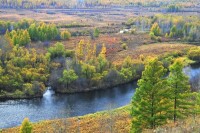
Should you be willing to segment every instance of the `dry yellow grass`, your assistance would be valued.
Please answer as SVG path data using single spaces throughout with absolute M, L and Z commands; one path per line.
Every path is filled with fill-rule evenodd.
M 52 120 L 44 121 L 37 123 L 33 124 L 33 132 L 36 133 L 46 133 L 65 132 L 76 133 L 80 131 L 82 133 L 108 133 L 112 132 L 119 133 L 124 133 L 129 132 L 131 123 L 130 110 L 130 106 L 127 106 L 120 108 L 113 111 L 108 111 L 92 114 L 86 115 L 81 117 L 77 117 L 66 119 Z M 2 133 L 19 133 L 19 127 L 17 127 L 8 129 L 2 131 Z
M 162 56 L 166 54 L 178 53 L 183 52 L 186 50 L 187 50 L 192 47 L 196 47 L 193 45 L 186 44 L 170 43 L 157 43 L 155 44 L 151 44 L 147 45 L 139 46 L 134 49 L 130 49 L 123 51 L 119 52 L 119 53 L 112 56 L 112 60 L 114 63 L 115 64 L 121 64 L 122 61 L 128 56 L 132 57 L 132 58 L 136 63 L 139 62 L 140 62 L 140 56 L 143 55 L 144 57 L 145 58 L 149 56 L 154 57 Z
M 114 110 L 101 112 L 99 113 L 91 114 L 79 117 L 76 117 L 65 119 L 52 120 L 42 121 L 38 123 L 34 123 L 33 126 L 33 133 L 68 133 L 66 132 L 73 133 L 78 133 L 76 132 L 85 133 L 129 133 L 130 131 L 131 126 L 130 105 Z M 144 133 L 199 133 L 200 131 L 200 116 L 196 116 L 195 118 L 192 116 L 184 120 L 180 120 L 175 124 L 171 121 L 167 124 L 156 129 L 149 129 L 144 131 Z M 3 133 L 19 133 L 19 127 L 13 127 L 15 128 L 5 129 L 1 132 Z

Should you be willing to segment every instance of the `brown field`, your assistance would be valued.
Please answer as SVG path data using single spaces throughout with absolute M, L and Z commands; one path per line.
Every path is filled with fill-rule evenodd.
M 127 10 L 123 9 L 124 10 L 121 9 L 119 13 L 118 9 L 113 9 L 106 11 L 103 10 L 105 9 L 87 9 L 83 10 L 79 9 L 40 9 L 29 10 L 17 9 L 8 9 L 10 10 L 4 9 L 0 9 L 0 20 L 18 21 L 22 19 L 33 19 L 37 21 L 42 21 L 52 23 L 56 23 L 67 24 L 76 23 L 85 24 L 98 27 L 101 26 L 106 26 L 113 23 L 116 24 L 120 24 L 125 21 L 129 18 L 133 16 L 134 16 L 134 12 L 127 12 Z
M 115 34 L 113 35 L 102 35 L 98 38 L 94 40 L 90 40 L 92 39 L 88 36 L 86 36 L 72 37 L 70 40 L 66 41 L 60 41 L 65 45 L 66 49 L 74 50 L 79 42 L 80 40 L 84 40 L 85 42 L 89 42 L 92 44 L 100 45 L 105 44 L 107 48 L 107 58 L 116 65 L 119 64 L 128 56 L 132 57 L 132 58 L 136 63 L 138 62 L 139 64 L 140 60 L 140 57 L 143 56 L 145 57 L 152 56 L 152 57 L 159 56 L 171 53 L 176 53 L 181 52 L 195 46 L 195 45 L 179 43 L 177 42 L 170 42 L 156 43 L 149 38 L 148 34 L 132 35 L 129 34 L 125 35 Z M 49 43 L 51 44 L 47 47 L 45 48 L 44 44 L 41 42 L 34 42 L 30 45 L 32 48 L 36 48 L 38 52 L 45 52 L 48 47 L 52 46 L 57 42 L 54 41 Z M 120 46 L 124 43 L 126 43 L 129 49 L 125 50 Z
M 136 62 L 140 60 L 140 56 L 143 55 L 145 58 L 149 56 L 154 57 L 158 56 L 162 56 L 166 54 L 175 53 L 181 52 L 190 48 L 194 46 L 194 45 L 185 44 L 175 43 L 156 43 L 154 44 L 145 45 L 139 46 L 137 47 L 132 49 L 124 50 L 118 53 L 113 55 L 112 58 L 112 62 L 114 62 L 116 64 L 120 63 L 125 58 L 128 56 L 132 57 L 132 59 L 136 61 Z

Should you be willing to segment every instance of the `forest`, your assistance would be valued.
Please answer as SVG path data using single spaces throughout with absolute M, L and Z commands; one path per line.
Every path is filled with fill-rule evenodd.
M 145 0 L 141 1 L 135 0 L 127 0 L 125 1 L 117 0 L 112 1 L 106 0 L 19 0 L 15 1 L 7 0 L 0 0 L 0 121 L 0 133 L 7 133 L 74 132 L 88 133 L 93 132 L 101 133 L 103 132 L 116 133 L 120 132 L 127 133 L 149 133 L 154 132 L 158 133 L 171 132 L 198 132 L 200 121 L 200 22 L 199 11 L 200 4 L 198 0 L 189 0 L 185 1 L 181 0 L 156 0 Z

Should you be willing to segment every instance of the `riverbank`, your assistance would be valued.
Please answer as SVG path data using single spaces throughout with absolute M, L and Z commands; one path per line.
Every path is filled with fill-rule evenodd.
M 63 86 L 57 86 L 53 87 L 56 93 L 68 94 L 73 93 L 82 92 L 86 92 L 95 90 L 108 89 L 112 87 L 116 87 L 116 86 L 128 83 L 131 81 L 135 81 L 139 79 L 141 76 L 142 72 L 144 68 L 145 59 L 151 57 L 157 57 L 162 61 L 166 68 L 168 67 L 173 60 L 174 59 L 178 58 L 182 58 L 182 59 L 185 64 L 185 66 L 196 63 L 196 62 L 189 59 L 187 54 L 188 54 L 189 49 L 197 47 L 198 46 L 186 44 L 172 43 L 167 44 L 165 43 L 154 43 L 156 44 L 143 45 L 136 48 L 131 49 L 123 51 L 120 52 L 113 57 L 113 64 L 119 67 L 122 66 L 124 60 L 127 56 L 131 57 L 136 74 L 134 78 L 128 81 L 122 79 L 118 80 L 113 80 L 113 78 L 117 78 L 117 76 L 111 78 L 112 82 L 107 82 L 97 81 L 96 85 L 95 86 L 91 86 L 87 84 L 87 81 L 83 83 L 85 83 L 86 84 L 78 85 L 80 84 L 78 81 L 73 84 L 67 88 Z
M 120 86 L 134 82 L 138 80 L 141 76 L 142 75 L 138 76 L 133 79 L 129 81 L 116 82 L 115 84 L 108 84 L 110 83 L 104 84 L 105 83 L 100 84 L 97 86 L 87 88 L 81 89 L 81 90 L 76 87 L 74 88 L 64 89 L 64 88 L 59 90 L 55 89 L 56 90 L 52 89 L 58 94 L 67 94 L 80 93 L 93 91 L 100 90 L 104 90 L 109 89 Z
M 0 114 L 0 128 L 9 128 L 14 127 L 20 125 L 24 118 L 27 117 L 33 122 L 37 122 L 43 120 L 60 119 L 68 117 L 75 117 L 82 116 L 109 109 L 114 109 L 122 107 L 130 103 L 131 99 L 134 94 L 137 87 L 137 82 L 132 82 L 134 83 L 124 85 L 109 89 L 104 90 L 92 91 L 84 93 L 64 94 L 55 94 L 54 90 L 49 90 L 45 93 L 43 98 L 39 99 L 25 100 L 11 100 L 1 103 Z M 185 68 L 184 72 L 187 71 L 187 75 L 193 78 L 198 79 L 200 70 L 199 65 L 192 65 Z M 196 83 L 194 81 L 195 89 L 199 88 Z M 7 113 L 9 115 L 3 115 Z M 11 117 L 13 119 L 7 119 Z M 196 74 L 197 78 L 194 77 Z M 103 111 L 106 112 L 108 111 Z
M 81 132 L 82 133 L 89 133 L 93 132 L 97 133 L 106 132 L 111 132 L 116 131 L 119 133 L 126 133 L 130 132 L 131 124 L 131 118 L 130 114 L 131 110 L 131 107 L 132 106 L 128 105 L 114 110 L 100 112 L 83 116 L 64 119 L 49 120 L 41 121 L 37 123 L 33 123 L 33 133 L 39 133 L 43 132 L 50 133 L 55 133 L 53 132 L 58 131 L 62 132 L 67 131 L 71 133 Z M 199 125 L 200 123 L 200 116 L 196 116 L 195 118 L 191 116 L 192 117 L 189 117 L 184 120 L 179 120 L 175 125 L 172 121 L 165 125 L 154 130 L 146 130 L 145 133 L 153 133 L 163 132 L 167 133 L 176 132 L 198 132 L 200 129 Z M 21 127 L 13 127 L 15 128 L 4 129 L 3 128 L 2 133 L 18 133 L 20 128 Z
M 124 85 L 109 89 L 104 90 L 92 91 L 84 93 L 64 94 L 54 94 L 53 90 L 49 90 L 45 93 L 44 97 L 40 99 L 26 100 L 12 100 L 1 103 L 0 113 L 0 118 L 2 118 L 0 121 L 0 128 L 7 128 L 16 126 L 20 124 L 25 117 L 29 117 L 31 121 L 36 122 L 43 120 L 55 119 L 59 119 L 68 117 L 72 117 L 81 116 L 105 110 L 118 108 L 129 104 L 137 86 L 136 82 L 130 84 Z M 200 71 L 199 65 L 192 65 L 188 67 L 183 71 L 186 71 L 188 76 L 194 78 L 195 75 L 198 76 Z M 187 60 L 187 57 L 182 57 L 178 59 L 186 60 L 186 63 L 191 63 L 191 61 Z M 195 82 L 194 81 L 195 88 L 199 88 Z M 5 116 L 4 114 L 10 114 Z M 13 119 L 7 119 L 11 117 Z M 40 114 L 37 113 L 40 112 Z M 195 78 L 196 79 L 199 77 Z
M 112 130 L 113 131 L 123 132 L 125 133 L 129 131 L 130 127 L 131 120 L 130 113 L 130 109 L 131 109 L 130 105 L 129 105 L 113 110 L 100 112 L 83 116 L 64 119 L 51 120 L 43 121 L 36 123 L 33 124 L 33 132 L 36 133 L 43 132 L 52 133 L 59 130 L 62 131 L 67 131 L 71 133 L 74 133 L 78 131 L 82 133 L 86 133 L 93 132 L 97 133 L 100 132 L 108 132 Z M 18 133 L 19 131 L 19 127 L 13 127 L 15 128 L 4 129 L 3 128 L 2 133 Z
M 163 43 L 165 44 L 152 44 L 140 46 L 136 48 L 125 51 L 123 51 L 119 52 L 118 57 L 116 54 L 114 58 L 118 58 L 114 60 L 116 61 L 118 60 L 119 62 L 114 62 L 115 65 L 119 65 L 119 64 L 120 60 L 126 58 L 124 57 L 128 56 L 127 53 L 129 53 L 130 53 L 132 60 L 133 58 L 134 65 L 137 63 L 141 64 L 145 62 L 141 61 L 141 53 L 143 57 L 143 58 L 147 58 L 149 56 L 162 58 L 164 55 L 164 63 L 167 64 L 165 63 L 169 64 L 168 57 L 171 58 L 176 58 L 182 56 L 186 57 L 184 60 L 188 60 L 187 58 L 187 51 L 191 48 L 197 46 L 185 44 L 167 44 Z M 107 82 L 100 82 L 95 86 L 83 86 L 78 84 L 80 83 L 75 83 L 75 84 L 71 89 L 69 88 L 67 89 L 63 87 L 58 87 L 60 88 L 56 89 L 52 86 L 52 87 L 57 94 L 67 94 L 76 93 L 93 91 L 98 90 L 107 89 L 121 85 L 128 83 L 131 81 L 134 81 L 140 78 L 143 68 L 139 68 L 139 72 L 140 71 L 132 80 L 128 81 L 117 80 L 111 83 Z M 24 99 L 41 98 L 43 95 L 43 93 L 42 93 L 35 95 L 25 95 L 20 92 L 15 91 L 17 92 L 16 93 L 4 94 L 2 93 L 0 96 L 0 100 L 5 100 L 20 99 Z M 188 61 L 187 62 L 187 64 L 190 64 L 194 62 Z M 123 52 L 128 52 L 126 53 Z
M 23 95 L 19 96 L 14 95 L 16 94 L 12 94 L 8 93 L 10 94 L 6 93 L 8 94 L 3 95 L 5 94 L 1 94 L 0 97 L 0 101 L 13 100 L 26 99 L 31 99 L 38 98 L 42 98 L 43 96 L 43 94 L 40 95 L 30 96 Z

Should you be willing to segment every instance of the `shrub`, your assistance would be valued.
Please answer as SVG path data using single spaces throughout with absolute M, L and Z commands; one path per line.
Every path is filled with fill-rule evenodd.
M 49 48 L 48 51 L 51 55 L 51 58 L 54 58 L 62 56 L 65 54 L 65 48 L 63 44 L 61 43 L 56 43 L 55 46 Z
M 20 133 L 32 133 L 32 124 L 30 123 L 28 118 L 25 118 L 22 123 L 21 127 L 20 128 Z
M 94 37 L 98 38 L 100 33 L 99 29 L 95 28 L 94 33 Z
M 27 84 L 23 84 L 23 89 L 25 94 L 29 96 L 30 96 L 34 95 L 33 88 L 32 90 L 33 86 L 33 85 L 29 83 L 25 83 Z
M 75 55 L 75 51 L 71 50 L 66 50 L 65 55 L 67 57 L 73 57 Z
M 69 40 L 71 37 L 71 33 L 69 31 L 65 30 L 66 31 L 62 31 L 60 35 L 62 40 Z
M 156 40 L 156 37 L 153 32 L 150 32 L 149 34 L 152 40 Z
M 169 37 L 168 33 L 166 33 L 165 36 L 167 39 Z
M 15 97 L 19 97 L 23 96 L 23 92 L 19 90 L 16 90 L 14 94 Z
M 120 46 L 125 50 L 129 49 L 128 48 L 127 44 L 125 43 L 124 43 Z
M 131 29 L 130 33 L 133 34 L 137 33 L 136 32 L 136 29 Z
M 188 52 L 188 57 L 192 60 L 198 61 L 199 63 L 200 59 L 200 48 L 191 48 Z
M 35 95 L 42 95 L 46 88 L 45 87 L 44 83 L 36 81 L 33 81 L 32 84 L 32 89 Z
M 152 40 L 160 42 L 162 41 L 162 38 L 159 36 L 154 36 L 156 35 L 152 32 L 149 33 L 151 34 L 149 34 Z
M 158 42 L 162 42 L 162 38 L 160 37 L 156 37 L 156 39 Z

